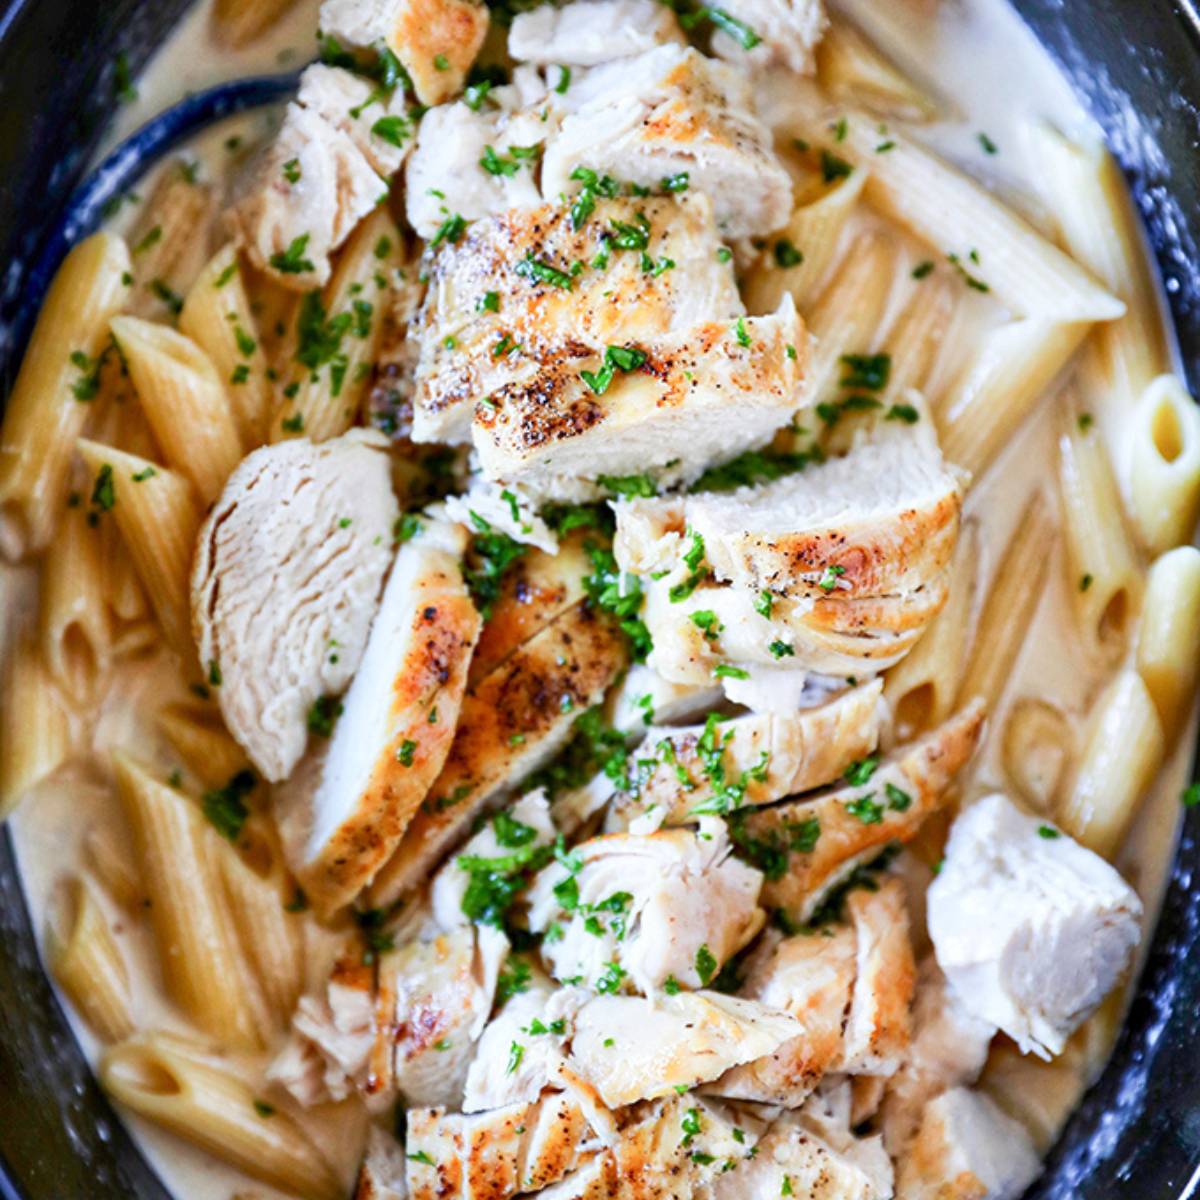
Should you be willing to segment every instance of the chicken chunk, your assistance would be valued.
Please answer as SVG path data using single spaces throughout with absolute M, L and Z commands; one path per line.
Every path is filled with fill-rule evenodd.
M 908 1152 L 899 1165 L 896 1192 L 897 1200 L 1017 1200 L 1042 1170 L 1039 1158 L 1025 1129 L 981 1093 L 965 1088 L 954 1088 L 926 1104 L 920 1128 Z
M 668 983 L 694 988 L 707 985 L 723 965 L 758 933 L 766 916 L 756 902 L 762 882 L 761 873 L 732 857 L 722 822 L 708 820 L 699 832 L 677 829 L 647 835 L 611 834 L 583 842 L 571 852 L 579 867 L 553 863 L 542 871 L 529 891 L 530 927 L 540 933 L 556 925 L 562 936 L 543 942 L 543 957 L 558 979 L 581 978 L 589 985 L 615 990 L 624 978 L 644 993 L 656 990 Z
M 308 831 L 302 859 L 292 865 L 310 900 L 320 912 L 330 913 L 353 899 L 391 855 L 449 753 L 466 684 L 468 662 L 482 623 L 462 579 L 461 560 L 467 538 L 460 526 L 426 521 L 413 539 L 400 547 L 358 670 L 347 693 L 323 763 L 321 779 L 300 817 Z
M 767 907 L 783 909 L 796 923 L 806 922 L 829 891 L 858 867 L 880 853 L 887 844 L 911 839 L 928 816 L 942 808 L 955 775 L 973 754 L 983 725 L 984 708 L 975 701 L 923 738 L 895 751 L 867 773 L 867 767 L 855 775 L 859 781 L 821 794 L 734 815 L 730 833 L 744 855 L 763 870 L 766 880 L 760 901 Z
M 232 235 L 254 265 L 286 288 L 306 291 L 327 283 L 332 271 L 330 256 L 343 243 L 357 224 L 386 196 L 386 187 L 349 131 L 326 120 L 316 111 L 292 102 L 288 107 L 281 129 L 263 157 L 249 190 L 225 214 Z
M 376 1126 L 369 1128 L 367 1144 L 356 1182 L 353 1200 L 408 1200 L 407 1173 L 407 1162 L 403 1146 L 390 1135 Z
M 582 602 L 567 610 L 476 684 L 463 701 L 457 730 L 446 763 L 391 859 L 378 874 L 371 888 L 372 904 L 387 904 L 418 884 L 444 853 L 463 836 L 478 813 L 515 788 L 529 775 L 547 763 L 569 741 L 575 716 L 596 704 L 627 661 L 623 634 L 603 616 Z
M 645 742 L 654 752 L 640 752 L 638 762 L 652 763 L 638 772 L 635 787 L 615 804 L 616 811 L 623 820 L 638 812 L 660 816 L 666 824 L 684 823 L 704 812 L 726 812 L 735 807 L 764 805 L 830 783 L 854 762 L 867 757 L 877 746 L 882 716 L 881 683 L 876 681 L 845 691 L 825 705 L 785 713 L 756 714 L 721 720 L 713 714 L 704 726 L 646 728 Z
M 655 0 L 578 0 L 560 8 L 546 5 L 517 14 L 513 19 L 508 38 L 508 52 L 514 60 L 544 65 L 557 64 L 572 67 L 589 67 L 642 53 L 666 42 L 683 43 L 683 34 L 673 10 Z
M 664 179 L 682 177 L 688 188 L 711 196 L 718 226 L 728 238 L 768 233 L 784 224 L 791 212 L 792 190 L 788 174 L 774 153 L 771 135 L 755 113 L 748 76 L 685 46 L 669 44 L 595 68 L 562 98 L 569 111 L 547 149 L 543 167 L 542 194 L 550 196 L 578 191 L 577 170 L 583 168 L 649 187 L 660 187 Z
M 505 385 L 553 375 L 561 360 L 603 352 L 607 346 L 650 346 L 666 335 L 684 335 L 707 320 L 735 319 L 744 313 L 731 266 L 718 261 L 719 240 L 707 199 L 686 194 L 678 199 L 649 198 L 641 202 L 593 196 L 592 207 L 547 205 L 505 213 L 475 222 L 457 241 L 443 240 L 430 267 L 430 285 L 420 319 L 421 352 L 416 374 L 414 437 L 418 440 L 468 441 L 476 401 Z M 543 285 L 527 261 L 568 273 L 559 286 Z M 670 269 L 645 271 L 642 254 L 652 264 L 671 262 Z M 576 262 L 586 265 L 577 275 L 569 275 Z
M 634 664 L 610 694 L 605 706 L 610 726 L 630 737 L 641 738 L 652 725 L 672 725 L 696 720 L 721 704 L 723 696 L 720 684 L 682 685 L 666 680 L 646 664 Z
M 485 5 L 466 0 L 323 0 L 318 18 L 323 35 L 334 39 L 342 46 L 358 50 L 376 50 L 381 44 L 394 54 L 408 74 L 419 101 L 426 106 L 440 104 L 459 92 L 488 31 L 489 11 Z
M 302 438 L 259 449 L 243 460 L 230 477 L 199 534 L 191 577 L 192 621 L 200 658 L 216 693 L 226 724 L 257 769 L 272 782 L 287 778 L 305 749 L 308 712 L 320 697 L 340 693 L 350 682 L 362 657 L 392 551 L 392 528 L 398 509 L 391 490 L 385 439 L 375 434 L 356 432 L 315 445 Z
M 1068 1037 L 1108 994 L 1128 968 L 1141 934 L 1142 904 L 1135 892 L 1107 862 L 1057 830 L 1019 811 L 1007 797 L 995 793 L 966 808 L 952 826 L 943 867 L 927 893 L 927 920 L 938 963 L 960 1000 L 971 1013 L 995 1024 L 1022 1047 L 1045 1057 L 1060 1053 Z
M 301 74 L 297 102 L 304 108 L 317 114 L 329 124 L 351 139 L 376 173 L 386 179 L 398 170 L 411 150 L 416 139 L 416 127 L 409 115 L 404 90 L 398 87 L 388 92 L 374 86 L 371 81 L 350 71 L 317 63 L 309 66 Z
M 814 69 L 814 51 L 829 24 L 821 0 L 728 0 L 723 9 L 750 32 L 733 34 L 719 27 L 713 34 L 712 48 L 722 59 L 756 71 L 777 62 L 800 74 L 812 74 Z

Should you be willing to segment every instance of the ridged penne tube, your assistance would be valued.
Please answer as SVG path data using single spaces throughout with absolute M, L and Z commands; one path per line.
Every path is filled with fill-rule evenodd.
M 884 344 L 891 360 L 888 382 L 880 397 L 885 401 L 908 388 L 914 388 L 928 396 L 930 382 L 942 347 L 950 331 L 955 313 L 954 295 L 949 285 L 943 280 L 931 279 L 912 290 L 910 298 L 887 334 Z
M 978 183 L 902 133 L 890 130 L 886 139 L 894 143 L 884 154 L 876 152 L 882 138 L 876 120 L 852 111 L 844 115 L 846 134 L 837 149 L 870 170 L 864 194 L 873 206 L 958 262 L 979 289 L 990 291 L 1014 313 L 1064 322 L 1111 321 L 1124 313 L 1124 304 L 1079 266 Z
M 1058 443 L 1058 476 L 1067 567 L 1067 585 L 1085 648 L 1089 653 L 1114 662 L 1123 652 L 1141 600 L 1143 577 L 1137 551 L 1128 533 L 1119 493 L 1104 441 L 1095 426 L 1082 421 L 1073 405 L 1067 404 Z
M 1137 633 L 1136 664 L 1157 709 L 1164 729 L 1169 736 L 1177 731 L 1184 716 L 1190 709 L 1200 665 L 1200 550 L 1186 545 L 1170 551 L 1158 558 L 1150 568 Z
M 1142 542 L 1151 554 L 1158 554 L 1191 540 L 1200 514 L 1200 408 L 1175 375 L 1162 375 L 1153 381 L 1137 403 L 1128 435 L 1131 441 L 1130 506 L 1132 519 Z
M 895 742 L 909 741 L 945 721 L 953 709 L 957 697 L 968 648 L 978 560 L 978 531 L 973 522 L 967 522 L 961 527 L 952 565 L 948 600 L 944 608 L 933 620 L 909 655 L 885 674 L 884 695 L 892 710 Z
M 178 315 L 182 301 L 209 254 L 209 240 L 217 203 L 215 192 L 210 185 L 197 181 L 195 167 L 182 159 L 165 164 L 128 237 L 135 285 L 131 310 L 140 316 L 171 320 Z
M 112 827 L 98 826 L 88 830 L 83 839 L 83 862 L 110 898 L 123 909 L 132 912 L 140 906 L 145 898 L 142 887 L 133 870 L 131 849 Z
M 1070 720 L 1060 708 L 1041 699 L 1024 696 L 1013 703 L 1006 718 L 1002 735 L 1002 762 L 1009 782 L 1026 805 L 1038 813 L 1051 813 L 1061 786 L 1073 764 L 1075 735 Z
M 196 654 L 191 632 L 188 572 L 201 517 L 191 485 L 183 476 L 135 456 L 81 438 L 78 445 L 80 455 L 97 478 L 105 466 L 111 467 L 114 500 L 111 512 L 169 645 L 189 664 Z
M 294 4 L 296 0 L 216 0 L 212 15 L 213 30 L 219 42 L 232 47 L 241 47 L 251 42 L 285 14 Z
M 303 300 L 297 319 L 298 338 L 284 399 L 272 421 L 271 441 L 278 441 L 290 436 L 305 436 L 316 442 L 340 435 L 354 422 L 373 365 L 383 323 L 384 309 L 391 296 L 391 275 L 404 261 L 405 241 L 386 209 L 380 208 L 362 222 L 343 251 L 331 279 L 319 296 L 310 292 Z M 330 329 L 337 329 L 337 351 L 314 357 L 313 328 L 323 328 L 328 342 Z
M 170 743 L 180 755 L 190 772 L 209 788 L 221 787 L 240 772 L 249 768 L 250 764 L 243 750 L 226 730 L 218 712 L 200 705 L 171 704 L 156 715 L 157 722 Z
M 939 402 L 937 417 L 944 457 L 979 477 L 1006 445 L 1078 347 L 1090 327 L 1084 324 L 1053 323 L 1037 318 L 1006 323 L 986 334 L 976 353 Z
M 90 523 L 82 504 L 68 509 L 48 549 L 42 570 L 39 604 L 39 634 L 43 660 L 64 693 L 78 704 L 92 699 L 111 666 L 113 629 L 106 596 L 106 574 L 102 557 L 101 530 Z
M 1084 845 L 1109 859 L 1115 854 L 1147 790 L 1162 763 L 1166 743 L 1158 714 L 1146 684 L 1136 670 L 1122 670 L 1097 700 L 1089 716 L 1081 748 L 1077 772 L 1059 818 L 1064 828 Z
M 242 261 L 240 269 L 251 311 L 255 315 L 262 345 L 269 362 L 281 378 L 286 378 L 289 370 L 288 364 L 295 347 L 295 319 L 300 300 L 298 293 L 279 284 L 271 274 L 259 271 L 246 261 Z
M 0 698 L 0 821 L 9 815 L 27 792 L 56 769 L 68 756 L 72 746 L 67 710 L 42 656 L 35 636 L 30 632 L 14 639 L 7 649 Z
M 841 356 L 848 353 L 866 353 L 874 343 L 891 285 L 895 252 L 888 238 L 878 232 L 861 234 L 850 246 L 836 274 L 806 315 L 806 323 L 816 342 L 810 357 L 809 374 L 814 396 L 821 401 L 836 394 L 842 372 Z
M 779 231 L 764 257 L 745 282 L 744 297 L 750 314 L 763 314 L 775 312 L 783 296 L 790 293 L 802 312 L 811 304 L 827 277 L 840 247 L 842 233 L 861 196 L 866 177 L 866 171 L 856 170 L 832 183 L 817 183 L 808 194 L 799 196 L 788 224 Z M 802 255 L 802 261 L 792 266 L 780 265 L 773 247 L 784 239 Z
M 101 232 L 80 243 L 67 256 L 52 282 L 15 382 L 8 397 L 0 433 L 0 550 L 11 562 L 46 548 L 65 506 L 75 439 L 81 434 L 91 411 L 87 398 L 95 394 L 97 358 L 108 339 L 110 318 L 127 302 L 130 261 L 125 243 L 118 237 Z
M 993 712 L 1018 655 L 1043 592 L 1056 534 L 1054 517 L 1045 498 L 1039 491 L 1029 502 L 1001 559 L 992 575 L 972 643 L 972 649 L 959 692 L 959 704 L 980 696 Z
M 1125 316 L 1095 331 L 1092 347 L 1099 360 L 1111 401 L 1125 409 L 1134 403 L 1153 378 L 1170 367 L 1158 299 L 1140 227 L 1119 165 L 1099 139 L 1086 146 L 1073 142 L 1047 123 L 1036 123 L 1030 128 L 1031 150 L 1040 166 L 1034 179 L 1058 226 L 1062 240 L 1073 257 L 1126 304 Z
M 211 361 L 191 339 L 163 325 L 131 317 L 117 317 L 110 326 L 128 364 L 140 402 L 168 464 L 191 480 L 204 504 L 211 503 L 242 456 L 242 448 L 227 391 Z
M 48 964 L 55 979 L 89 1027 L 104 1041 L 113 1042 L 129 1037 L 134 1031 L 128 971 L 104 914 L 87 884 L 76 876 L 63 882 L 53 896 L 48 916 L 46 946 Z
M 100 1060 L 99 1077 L 109 1096 L 135 1113 L 173 1132 L 264 1183 L 306 1200 L 341 1200 L 344 1193 L 328 1164 L 288 1113 L 262 1101 L 244 1081 L 235 1075 L 180 1051 L 170 1040 L 151 1034 L 110 1048 Z
M 235 246 L 229 242 L 204 266 L 186 297 L 179 321 L 179 330 L 202 349 L 214 366 L 230 401 L 242 446 L 249 451 L 265 441 L 273 400 L 273 386 L 267 374 L 268 364 L 246 292 Z
M 169 995 L 196 1025 L 229 1046 L 255 1048 L 260 1044 L 256 1006 L 239 948 L 234 920 L 223 894 L 216 834 L 189 798 L 156 781 L 140 764 L 118 752 L 113 759 L 119 795 L 131 830 L 136 854 L 148 899 L 164 982 Z
M 817 76 L 821 87 L 829 96 L 842 103 L 858 105 L 879 116 L 911 122 L 935 121 L 939 114 L 939 105 L 933 97 L 905 75 L 856 29 L 842 20 L 834 17 L 816 49 Z

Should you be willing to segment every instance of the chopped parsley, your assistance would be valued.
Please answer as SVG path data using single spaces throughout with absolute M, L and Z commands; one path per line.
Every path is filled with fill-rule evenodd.
M 935 268 L 935 264 L 930 260 L 923 260 L 914 267 L 911 273 L 913 279 L 922 280 L 932 273 Z
M 329 738 L 332 734 L 335 722 L 344 710 L 343 702 L 336 697 L 324 695 L 315 700 L 307 713 L 306 722 L 309 731 L 323 738 Z
M 656 496 L 657 490 L 652 478 L 646 474 L 625 476 L 617 476 L 601 475 L 597 477 L 597 483 L 601 487 L 620 496 L 650 498 Z
M 283 274 L 301 274 L 315 271 L 315 267 L 311 260 L 304 257 L 310 238 L 310 234 L 305 233 L 293 239 L 285 251 L 276 253 L 269 257 L 269 266 Z
M 1046 824 L 1041 824 L 1038 828 L 1038 836 L 1044 839 L 1051 840 L 1060 838 L 1062 836 L 1060 831 L 1053 827 Z
M 853 172 L 853 166 L 848 162 L 832 153 L 826 149 L 822 149 L 820 153 L 820 165 L 824 182 L 831 183 L 839 179 L 847 177 Z
M 395 760 L 405 767 L 410 767 L 413 765 L 415 753 L 417 749 L 417 743 L 411 739 L 404 739 L 399 747 L 395 752 Z
M 540 282 L 569 292 L 573 286 L 573 277 L 568 273 L 532 256 L 528 255 L 514 268 L 517 274 L 535 283 Z
M 702 986 L 706 986 L 715 974 L 718 966 L 717 960 L 706 944 L 702 944 L 696 952 L 694 961 L 694 965 Z
M 249 813 L 245 799 L 253 790 L 256 785 L 256 776 L 248 769 L 236 773 L 223 788 L 206 791 L 202 797 L 202 810 L 209 821 L 220 834 L 232 842 L 237 842 Z
M 503 577 L 508 568 L 528 551 L 528 547 L 501 531 L 493 530 L 489 522 L 473 511 L 469 514 L 477 532 L 472 537 L 467 563 L 464 568 L 464 578 L 474 601 L 484 620 L 488 619 L 499 596 Z
M 284 163 L 282 167 L 282 172 L 285 179 L 290 183 L 295 183 L 299 182 L 302 176 L 302 172 L 298 158 L 292 158 Z
M 789 239 L 779 239 L 774 243 L 773 250 L 774 261 L 778 267 L 785 269 L 800 265 L 803 261 L 803 255 Z
M 594 373 L 583 369 L 580 374 L 584 381 L 595 394 L 602 395 L 607 391 L 617 371 L 625 373 L 638 369 L 645 364 L 647 357 L 645 352 L 637 348 L 625 346 L 608 346 L 605 351 L 602 365 L 599 371 Z
M 390 115 L 377 119 L 371 127 L 371 133 L 375 136 L 397 148 L 402 147 L 412 133 L 412 124 L 405 117 L 398 115 Z M 383 257 L 377 253 L 377 257 Z
M 460 240 L 466 228 L 467 221 L 458 213 L 449 215 L 445 218 L 435 233 L 429 244 L 430 249 L 435 248 L 443 242 L 455 244 Z

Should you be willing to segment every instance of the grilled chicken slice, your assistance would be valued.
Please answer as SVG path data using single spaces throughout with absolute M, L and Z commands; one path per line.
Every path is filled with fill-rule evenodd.
M 537 499 L 528 496 L 516 485 L 504 486 L 476 477 L 465 493 L 447 497 L 438 508 L 446 517 L 468 528 L 479 528 L 481 523 L 521 544 L 535 547 L 551 557 L 557 554 L 558 542 L 556 534 L 538 513 Z
M 569 111 L 547 149 L 543 167 L 543 195 L 578 192 L 580 181 L 572 176 L 581 167 L 654 189 L 666 178 L 685 176 L 689 190 L 703 192 L 712 198 L 718 227 L 727 238 L 765 234 L 784 224 L 791 212 L 792 191 L 789 176 L 775 154 L 770 133 L 755 113 L 748 76 L 687 46 L 668 44 L 596 68 L 570 88 L 562 100 Z
M 235 240 L 253 264 L 285 288 L 306 291 L 324 284 L 332 272 L 330 257 L 356 226 L 386 195 L 386 186 L 343 123 L 332 124 L 319 111 L 289 103 L 281 129 L 264 154 L 247 192 L 226 213 L 225 220 Z
M 877 746 L 883 713 L 880 704 L 881 682 L 875 681 L 846 691 L 822 706 L 782 713 L 755 714 L 723 720 L 713 716 L 705 726 L 647 728 L 645 734 L 646 748 L 637 755 L 639 763 L 650 761 L 653 765 L 638 774 L 636 790 L 618 799 L 615 808 L 623 820 L 640 811 L 667 824 L 681 824 L 704 812 L 725 812 L 736 807 L 765 805 L 834 781 L 853 763 L 868 756 Z
M 531 209 L 541 204 L 536 174 L 544 142 L 554 129 L 549 120 L 543 122 L 536 111 L 490 108 L 476 112 L 463 102 L 433 108 L 422 118 L 415 148 L 407 167 L 405 201 L 409 222 L 424 239 L 453 243 L 455 217 L 470 221 L 519 209 Z M 447 221 L 451 222 L 439 239 L 439 231 Z
M 712 46 L 715 53 L 732 64 L 748 67 L 755 72 L 778 62 L 798 74 L 811 74 L 814 69 L 814 51 L 829 24 L 821 0 L 731 0 L 723 9 L 760 40 L 749 48 L 744 44 L 751 39 L 744 36 L 736 36 L 719 28 L 713 33 Z
M 844 786 L 824 793 L 733 816 L 731 834 L 745 855 L 763 870 L 766 880 L 760 900 L 766 908 L 782 908 L 795 922 L 805 923 L 827 893 L 857 867 L 877 855 L 889 842 L 908 842 L 928 816 L 942 807 L 956 772 L 969 760 L 979 739 L 984 716 L 984 706 L 977 700 L 920 740 L 900 748 L 884 759 L 862 783 Z
M 393 855 L 372 883 L 371 898 L 375 905 L 387 904 L 420 883 L 443 854 L 463 836 L 479 812 L 520 785 L 522 780 L 548 762 L 569 741 L 575 717 L 597 703 L 625 663 L 626 651 L 621 632 L 584 602 L 567 610 L 475 685 L 463 701 L 456 735 L 443 769 Z
M 596 199 L 590 214 L 583 208 L 553 205 L 508 212 L 473 223 L 457 241 L 441 241 L 430 268 L 430 284 L 421 316 L 421 352 L 416 375 L 414 437 L 419 440 L 468 442 L 476 400 L 507 384 L 553 376 L 562 359 L 602 353 L 608 345 L 644 347 L 669 334 L 684 334 L 707 320 L 734 320 L 744 312 L 731 266 L 717 260 L 720 244 L 707 198 L 685 194 L 678 198 Z M 566 277 L 571 287 L 545 285 L 522 264 L 530 260 L 569 273 L 576 262 L 585 264 L 580 274 Z M 644 271 L 642 253 L 653 263 L 673 262 L 671 269 Z M 410 167 L 410 185 L 419 154 Z M 618 238 L 631 249 L 617 249 Z
M 926 1104 L 919 1130 L 908 1152 L 898 1165 L 896 1200 L 1018 1200 L 1041 1171 L 1041 1163 L 1025 1128 L 1002 1112 L 992 1100 L 981 1093 L 962 1087 L 948 1091 Z
M 307 830 L 302 857 L 292 867 L 317 911 L 328 914 L 352 900 L 390 856 L 449 753 L 466 684 L 468 662 L 482 623 L 461 576 L 461 556 L 466 547 L 466 534 L 458 525 L 427 521 L 398 552 L 358 670 L 344 700 L 315 791 L 303 800 L 303 813 L 279 815 L 282 827 L 297 819 Z
M 646 664 L 634 664 L 610 694 L 605 704 L 609 725 L 631 738 L 641 739 L 652 725 L 670 725 L 697 720 L 722 703 L 723 694 L 719 684 L 688 685 L 674 683 L 665 679 Z
M 191 575 L 192 619 L 200 660 L 214 687 L 227 727 L 265 778 L 274 782 L 287 778 L 305 749 L 308 712 L 320 697 L 340 693 L 352 679 L 362 656 L 392 553 L 392 529 L 398 510 L 391 490 L 385 440 L 377 434 L 356 431 L 318 445 L 299 438 L 252 452 L 234 471 L 200 531 Z
M 323 35 L 334 39 L 343 47 L 361 51 L 375 51 L 382 45 L 392 52 L 406 70 L 422 105 L 440 104 L 461 91 L 467 74 L 483 42 L 489 23 L 488 8 L 467 0 L 322 0 L 318 23 Z
M 1007 797 L 993 793 L 964 810 L 951 828 L 944 864 L 927 893 L 927 920 L 938 963 L 960 1000 L 971 1013 L 998 1026 L 1022 1048 L 1047 1058 L 1061 1052 L 1068 1037 L 1110 992 L 1128 968 L 1140 936 L 1143 907 L 1136 893 L 1104 859 L 1036 818 L 1022 814 Z
M 545 6 L 519 13 L 513 18 L 508 37 L 508 52 L 518 62 L 575 67 L 589 67 L 643 53 L 667 42 L 683 43 L 683 34 L 673 10 L 653 0 L 580 0 L 560 8 Z
M 709 984 L 723 964 L 759 933 L 766 916 L 756 903 L 763 875 L 731 856 L 723 822 L 706 820 L 698 833 L 680 828 L 646 835 L 611 834 L 580 843 L 571 853 L 581 865 L 575 871 L 556 861 L 541 872 L 528 892 L 530 927 L 540 933 L 556 925 L 562 936 L 543 941 L 542 956 L 558 979 L 581 979 L 589 986 L 616 990 L 624 979 L 643 992 L 653 992 L 668 984 L 696 988 Z
M 853 928 L 845 925 L 830 927 L 825 937 L 798 935 L 784 938 L 773 930 L 754 952 L 740 995 L 797 1018 L 803 1032 L 783 1043 L 771 1054 L 731 1070 L 705 1089 L 720 1096 L 781 1105 L 792 1108 L 800 1106 L 821 1080 L 843 1056 L 843 1030 L 850 1007 L 856 973 L 857 939 Z
M 392 1077 L 374 1081 L 376 1087 L 395 1088 L 409 1105 L 460 1105 L 469 1065 L 491 1011 L 499 972 L 508 951 L 507 939 L 499 930 L 485 926 L 466 926 L 436 936 L 428 941 L 416 940 L 379 956 L 379 997 L 394 997 L 394 1006 L 386 1021 L 378 1018 L 381 1043 L 393 1053 Z

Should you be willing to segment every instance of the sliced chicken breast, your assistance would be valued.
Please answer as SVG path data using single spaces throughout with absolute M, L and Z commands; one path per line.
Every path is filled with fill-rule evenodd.
M 304 817 L 309 832 L 302 861 L 292 865 L 312 904 L 328 914 L 352 900 L 390 856 L 444 763 L 451 746 L 466 685 L 468 662 L 482 623 L 462 578 L 461 559 L 468 538 L 460 526 L 428 521 L 399 549 L 357 673 L 345 698 L 324 760 L 321 777 Z
M 956 773 L 969 760 L 979 739 L 984 717 L 983 705 L 975 701 L 925 737 L 899 749 L 880 762 L 863 782 L 834 789 L 812 798 L 803 798 L 736 815 L 730 832 L 744 855 L 763 870 L 766 878 L 761 898 L 765 907 L 783 909 L 794 922 L 805 923 L 827 893 L 858 866 L 876 856 L 888 843 L 909 841 L 927 817 L 942 808 Z
M 1142 905 L 1136 893 L 1106 861 L 1045 822 L 1020 812 L 1006 796 L 993 793 L 964 810 L 951 828 L 944 865 L 927 892 L 927 920 L 938 963 L 961 1002 L 971 1013 L 998 1026 L 1022 1048 L 1047 1058 L 1062 1051 L 1068 1037 L 1110 992 L 1128 968 L 1141 933 Z
M 919 1131 L 898 1169 L 896 1200 L 1018 1200 L 1041 1171 L 1041 1163 L 1027 1132 L 1019 1123 L 1006 1115 L 986 1095 L 967 1088 L 955 1088 L 930 1101 L 925 1107 Z
M 481 1114 L 467 1115 L 446 1112 L 442 1107 L 411 1109 L 408 1115 L 406 1149 L 409 1200 L 506 1200 L 520 1191 L 520 1148 L 531 1105 L 523 1103 Z
M 377 434 L 355 431 L 317 445 L 298 438 L 250 453 L 234 471 L 200 531 L 191 576 L 192 620 L 201 664 L 208 674 L 228 728 L 260 772 L 273 783 L 288 777 L 305 749 L 308 715 L 319 698 L 339 694 L 350 682 L 362 657 L 392 552 L 392 527 L 399 511 L 391 489 L 385 439 Z
M 814 69 L 814 51 L 829 24 L 821 0 L 732 0 L 724 5 L 724 11 L 741 23 L 759 41 L 748 47 L 744 44 L 752 39 L 745 36 L 734 36 L 719 28 L 713 33 L 712 48 L 719 56 L 733 64 L 756 72 L 777 62 L 799 74 L 812 74 Z
M 712 200 L 718 226 L 728 238 L 768 233 L 785 223 L 791 211 L 792 190 L 789 176 L 775 155 L 769 131 L 756 116 L 748 76 L 687 46 L 669 44 L 595 68 L 562 98 L 569 112 L 547 150 L 543 168 L 543 194 L 549 197 L 579 190 L 575 172 L 581 167 L 655 189 L 667 178 L 685 176 L 688 190 L 706 193 Z
M 711 683 L 700 685 L 677 684 L 667 680 L 645 664 L 633 664 L 611 693 L 605 704 L 609 725 L 630 737 L 641 740 L 651 726 L 673 725 L 697 720 L 721 704 L 723 695 L 720 685 Z
M 555 64 L 571 67 L 589 67 L 642 53 L 666 42 L 683 43 L 683 33 L 673 11 L 655 0 L 580 0 L 562 7 L 542 6 L 516 15 L 509 30 L 508 51 L 514 60 L 545 65 Z
M 375 51 L 382 44 L 396 56 L 409 75 L 419 101 L 426 105 L 440 104 L 460 91 L 486 35 L 490 14 L 486 6 L 466 0 L 323 0 L 318 18 L 321 32 L 348 49 Z

